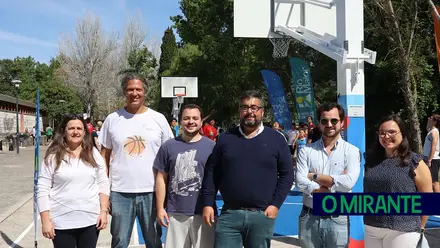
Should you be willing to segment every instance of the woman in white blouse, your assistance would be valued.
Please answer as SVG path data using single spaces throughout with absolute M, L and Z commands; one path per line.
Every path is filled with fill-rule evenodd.
M 99 152 L 94 148 L 92 138 L 82 117 L 78 115 L 68 115 L 62 122 L 57 130 L 53 141 L 50 145 L 40 168 L 37 193 L 37 201 L 41 219 L 43 236 L 53 240 L 54 248 L 95 248 L 100 230 L 106 228 L 109 203 L 109 182 L 106 173 L 105 163 Z

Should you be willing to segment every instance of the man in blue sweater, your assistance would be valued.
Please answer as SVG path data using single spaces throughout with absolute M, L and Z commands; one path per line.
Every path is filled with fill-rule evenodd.
M 264 113 L 264 103 L 263 96 L 258 91 L 245 91 L 239 100 L 240 126 L 231 129 L 220 136 L 206 165 L 204 178 L 201 191 L 204 203 L 203 216 L 205 223 L 212 225 L 215 220 L 213 208 L 218 188 L 224 200 L 224 205 L 215 227 L 215 248 L 269 248 L 278 211 L 285 199 L 293 183 L 294 178 L 293 165 L 288 145 L 283 137 L 276 131 L 261 124 Z

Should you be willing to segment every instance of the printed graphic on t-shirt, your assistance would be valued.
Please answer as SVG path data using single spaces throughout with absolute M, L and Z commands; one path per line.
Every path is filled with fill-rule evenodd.
M 190 150 L 183 153 L 179 153 L 176 160 L 175 171 L 174 175 L 171 180 L 170 187 L 170 194 L 172 195 L 174 194 L 182 196 L 191 196 L 194 194 L 198 194 L 201 184 L 201 176 L 197 171 L 197 167 L 198 163 L 195 159 L 197 150 Z
M 140 136 L 135 135 L 130 137 L 129 137 L 125 140 L 124 145 L 124 150 L 127 155 L 134 157 L 136 157 L 142 154 L 146 146 L 145 145 L 145 140 Z

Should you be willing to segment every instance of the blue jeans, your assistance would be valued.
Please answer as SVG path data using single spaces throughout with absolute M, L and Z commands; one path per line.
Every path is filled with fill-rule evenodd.
M 348 247 L 348 242 L 349 238 L 348 233 L 349 227 L 348 220 L 348 216 L 343 216 L 327 218 L 323 218 L 319 216 L 315 216 L 310 214 L 306 211 L 302 210 L 299 219 L 299 234 L 300 244 L 302 248 L 343 248 Z
M 270 244 L 273 234 L 275 219 L 271 219 L 266 216 L 263 211 L 235 210 L 227 210 L 222 212 L 219 218 L 218 218 L 215 230 L 215 248 L 242 248 L 243 246 L 246 248 L 270 248 Z
M 154 192 L 148 193 L 121 193 L 112 191 L 110 194 L 110 198 L 112 213 L 111 227 L 110 230 L 112 236 L 111 247 L 114 248 L 127 248 L 130 242 L 133 226 L 135 222 L 136 216 L 138 217 L 140 224 L 143 237 L 147 248 L 162 248 L 162 243 L 160 239 L 162 234 L 162 229 L 158 224 L 156 219 L 156 210 Z

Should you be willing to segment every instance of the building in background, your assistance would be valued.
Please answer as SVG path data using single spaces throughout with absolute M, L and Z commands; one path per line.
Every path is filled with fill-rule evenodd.
M 0 94 L 0 141 L 9 135 L 16 133 L 16 97 Z M 29 101 L 19 100 L 19 129 L 20 133 L 31 132 L 33 127 L 36 125 L 36 106 L 35 102 Z M 43 133 L 43 120 L 45 120 L 46 113 L 40 112 L 40 128 Z

